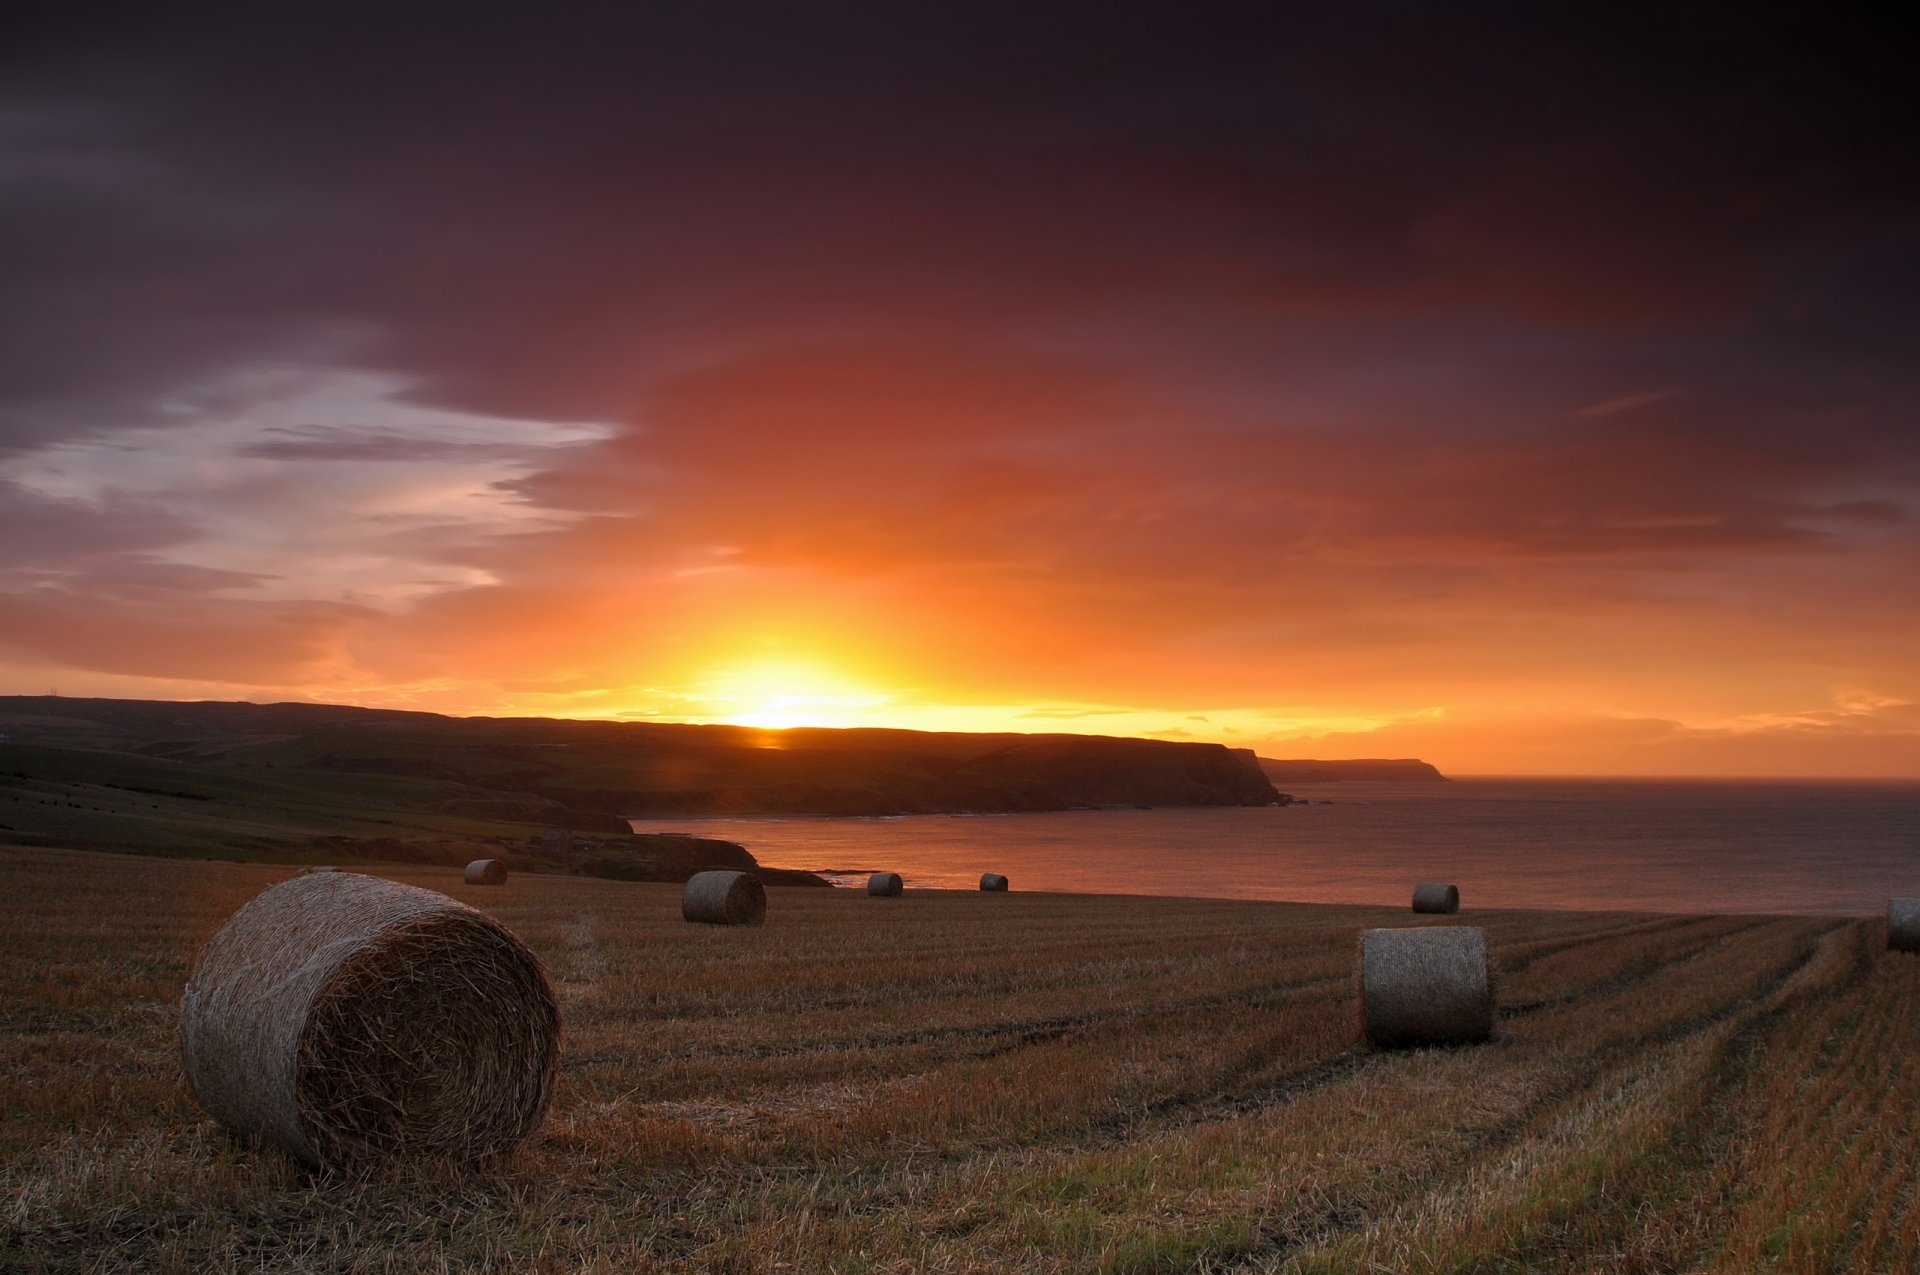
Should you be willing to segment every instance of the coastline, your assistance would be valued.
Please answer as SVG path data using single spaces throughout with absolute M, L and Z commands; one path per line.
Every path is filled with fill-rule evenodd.
M 921 885 L 968 886 L 982 870 L 1007 871 L 1021 887 L 1084 892 L 1393 905 L 1417 879 L 1456 880 L 1470 901 L 1499 907 L 1854 916 L 1870 914 L 1892 896 L 1920 893 L 1920 868 L 1912 864 L 1911 845 L 1920 844 L 1920 784 L 1859 784 L 1459 778 L 1446 783 L 1340 784 L 1295 793 L 1302 801 L 1286 808 L 1202 808 L 840 820 L 816 817 L 637 821 L 638 829 L 695 832 L 739 842 L 763 862 L 814 870 L 877 862 Z

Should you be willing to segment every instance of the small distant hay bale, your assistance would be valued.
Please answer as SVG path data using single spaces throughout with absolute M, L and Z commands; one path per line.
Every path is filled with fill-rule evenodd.
M 472 885 L 502 885 L 507 881 L 508 869 L 502 861 L 490 858 L 474 860 L 467 865 L 464 875 L 464 883 Z
M 1006 892 L 1008 888 L 1008 878 L 1002 874 L 987 872 L 980 877 L 979 890 L 986 892 Z
M 767 906 L 766 889 L 756 875 L 742 871 L 710 870 L 696 873 L 686 882 L 681 904 L 685 921 L 727 925 L 758 925 L 764 922 Z
M 1887 946 L 1890 951 L 1920 952 L 1920 898 L 1908 897 L 1896 897 L 1889 900 L 1887 919 Z
M 303 875 L 307 875 L 319 873 L 331 873 L 339 870 L 335 867 L 330 865 L 324 865 L 320 866 L 314 866 L 303 869 Z
M 1441 883 L 1421 883 L 1416 885 L 1413 896 L 1412 909 L 1415 913 L 1452 914 L 1459 910 L 1459 893 L 1456 885 Z
M 903 893 L 903 882 L 900 874 L 893 872 L 879 872 L 870 876 L 867 886 L 868 896 L 885 897 L 900 897 Z
M 183 1060 L 195 1096 L 221 1124 L 317 1166 L 417 1157 L 474 1160 L 513 1149 L 539 1125 L 552 1095 L 560 1033 L 558 1002 L 538 959 L 494 918 L 438 893 L 344 871 L 298 876 L 264 891 L 236 912 L 200 951 L 181 1004 Z
M 1357 974 L 1361 1029 L 1366 1040 L 1378 1047 L 1473 1043 L 1489 1040 L 1495 1024 L 1496 980 L 1484 931 L 1478 927 L 1433 927 L 1370 929 L 1362 933 Z

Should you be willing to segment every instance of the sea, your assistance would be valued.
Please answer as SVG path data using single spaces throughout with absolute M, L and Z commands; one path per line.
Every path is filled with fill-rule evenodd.
M 1491 778 L 1414 783 L 1339 782 L 1291 789 L 1299 804 L 1282 807 L 1179 807 L 859 818 L 681 818 L 634 820 L 636 832 L 683 832 L 741 842 L 763 865 L 813 870 L 844 886 L 862 885 L 873 870 L 899 871 L 909 887 L 974 889 L 982 871 L 1004 872 L 1016 890 L 1406 905 L 1416 881 L 1444 881 L 1459 886 L 1463 907 L 1862 915 L 1883 911 L 1890 896 L 1920 896 L 1920 783 Z

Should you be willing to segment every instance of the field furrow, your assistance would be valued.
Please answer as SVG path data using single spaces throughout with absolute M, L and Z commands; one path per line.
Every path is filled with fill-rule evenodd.
M 177 1063 L 177 1000 L 197 945 L 283 868 L 27 851 L 0 857 L 0 912 L 11 940 L 0 961 L 0 1270 L 389 1271 L 449 1268 L 581 1271 L 1903 1271 L 1920 1261 L 1909 1114 L 1920 1104 L 1920 958 L 1885 953 L 1878 923 L 1830 918 L 1705 917 L 1493 911 L 1426 919 L 1396 909 L 1033 894 L 916 893 L 886 901 L 841 891 L 774 890 L 766 926 L 732 930 L 683 924 L 674 887 L 529 877 L 486 891 L 429 868 L 392 873 L 487 907 L 547 961 L 569 1021 L 557 1097 L 542 1136 L 496 1165 L 306 1175 L 275 1152 L 233 1143 L 197 1109 Z M 1501 1031 L 1489 1045 L 1381 1052 L 1360 1043 L 1352 986 L 1358 932 L 1369 925 L 1484 925 L 1503 971 Z

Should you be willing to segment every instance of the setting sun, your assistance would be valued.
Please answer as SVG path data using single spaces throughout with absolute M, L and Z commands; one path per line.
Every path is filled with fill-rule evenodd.
M 862 685 L 821 662 L 801 659 L 765 658 L 727 668 L 706 679 L 697 689 L 712 708 L 712 718 L 734 724 L 774 730 L 803 726 L 839 727 L 863 724 L 867 713 L 886 704 L 890 696 Z

